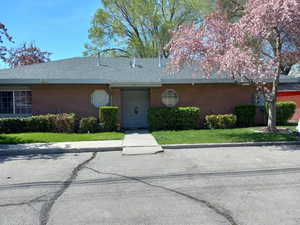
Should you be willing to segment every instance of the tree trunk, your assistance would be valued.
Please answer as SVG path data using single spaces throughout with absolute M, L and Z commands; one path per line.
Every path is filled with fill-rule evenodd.
M 267 129 L 271 132 L 276 132 L 278 131 L 276 127 L 276 107 L 277 95 L 278 85 L 280 80 L 282 61 L 281 52 L 282 48 L 281 37 L 279 29 L 275 28 L 276 40 L 276 44 L 274 50 L 275 56 L 277 60 L 278 63 L 276 72 L 276 76 L 273 82 L 272 89 L 272 91 L 270 95 L 270 100 L 268 110 L 268 125 Z
M 273 80 L 273 85 L 271 95 L 271 100 L 269 101 L 268 110 L 268 128 L 267 126 L 268 131 L 273 132 L 277 132 L 276 123 L 276 109 L 277 93 L 279 81 L 280 75 L 280 70 L 279 68 L 274 81 Z
M 267 126 L 268 131 L 272 132 L 276 132 L 277 131 L 276 124 L 276 101 L 272 100 L 274 101 L 269 102 L 268 109 L 268 128 Z

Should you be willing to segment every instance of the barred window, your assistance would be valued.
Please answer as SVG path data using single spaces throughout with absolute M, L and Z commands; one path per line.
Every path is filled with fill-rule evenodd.
M 0 94 L 0 113 L 3 114 L 12 114 L 14 113 L 13 100 L 13 92 L 9 91 L 1 91 Z
M 164 91 L 162 95 L 162 100 L 163 104 L 169 107 L 175 106 L 177 105 L 179 101 L 179 97 L 176 91 L 172 89 L 167 89 L 169 90 Z
M 31 91 L 16 91 L 15 94 L 15 113 L 18 114 L 31 114 L 32 112 L 32 95 Z
M 30 91 L 21 91 L 17 90 L 19 91 L 0 91 L 0 114 L 31 114 L 32 112 L 32 92 Z

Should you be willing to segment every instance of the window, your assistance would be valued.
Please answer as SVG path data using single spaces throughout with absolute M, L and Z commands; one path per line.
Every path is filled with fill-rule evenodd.
M 15 113 L 18 114 L 31 114 L 32 112 L 32 95 L 31 91 L 16 91 L 15 94 Z
M 255 105 L 260 107 L 264 107 L 265 103 L 265 98 L 263 94 L 259 93 L 257 93 L 256 95 L 255 93 L 254 99 L 255 97 L 254 103 Z
M 179 100 L 179 99 L 178 95 L 176 91 L 172 89 L 167 89 L 169 90 L 164 91 L 162 95 L 162 100 L 163 104 L 169 107 L 176 106 L 178 104 Z
M 0 94 L 0 113 L 3 114 L 13 114 L 14 110 L 13 103 L 13 92 L 9 91 L 1 91 Z
M 109 103 L 109 96 L 105 90 L 96 90 L 92 93 L 91 97 L 91 101 L 94 106 L 98 108 L 98 107 L 108 105 Z
M 32 92 L 30 91 L 0 91 L 0 114 L 31 114 L 32 112 Z

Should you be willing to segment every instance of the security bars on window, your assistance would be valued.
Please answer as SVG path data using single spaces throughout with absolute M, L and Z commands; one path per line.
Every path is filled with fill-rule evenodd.
M 20 115 L 25 114 L 23 115 L 31 114 L 32 112 L 32 92 L 30 91 L 23 91 L 20 90 L 16 91 L 0 91 L 0 114 L 15 115 Z

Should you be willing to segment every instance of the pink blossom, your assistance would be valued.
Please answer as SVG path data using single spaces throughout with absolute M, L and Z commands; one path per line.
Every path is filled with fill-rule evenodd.
M 215 72 L 226 74 L 233 79 L 240 81 L 246 81 L 261 85 L 265 79 L 276 79 L 278 66 L 282 64 L 287 64 L 291 65 L 300 62 L 300 0 L 248 0 L 247 6 L 241 19 L 234 23 L 230 23 L 218 12 L 214 13 L 206 18 L 205 22 L 202 27 L 192 26 L 182 26 L 175 32 L 173 37 L 169 44 L 170 52 L 170 58 L 169 69 L 178 71 L 187 64 L 196 64 L 201 71 L 205 71 L 208 78 Z M 274 45 L 278 32 L 281 40 L 280 54 L 275 54 Z M 253 42 L 261 45 L 255 48 Z

